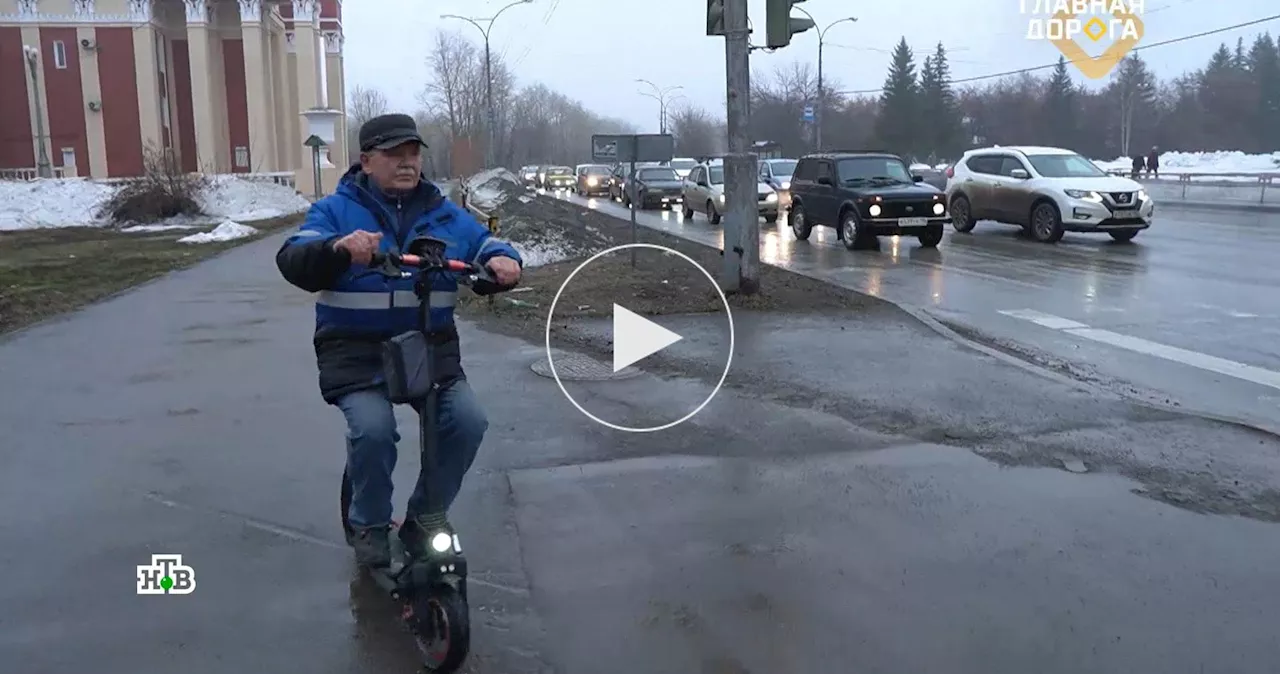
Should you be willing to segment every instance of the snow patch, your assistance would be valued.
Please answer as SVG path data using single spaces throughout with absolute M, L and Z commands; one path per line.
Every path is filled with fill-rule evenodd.
M 178 239 L 179 243 L 197 244 L 221 242 L 227 242 L 252 236 L 259 231 L 255 228 L 235 222 L 227 219 L 211 231 L 198 233 Z
M 187 230 L 202 227 L 198 224 L 154 224 L 150 225 L 136 225 L 123 228 L 120 231 L 124 233 L 152 233 L 179 230 Z
M 108 224 L 96 215 L 103 204 L 115 195 L 120 185 L 81 178 L 0 181 L 0 231 L 90 226 L 97 227 Z M 210 176 L 210 185 L 198 199 L 205 216 L 179 216 L 151 226 L 170 226 L 174 229 L 202 227 L 228 220 L 245 221 L 273 218 L 306 211 L 312 205 L 292 188 L 269 181 L 248 179 L 226 175 Z M 126 232 L 165 231 L 127 227 Z
M 309 210 L 311 203 L 292 188 L 269 181 L 244 179 L 235 176 L 220 175 L 211 177 L 209 187 L 199 199 L 202 210 L 208 215 L 227 220 L 257 220 L 278 217 Z
M 41 228 L 55 228 L 97 226 L 104 224 L 97 217 L 98 208 L 116 192 L 115 186 L 78 178 L 74 179 L 42 179 L 30 181 L 0 181 L 0 231 L 8 231 Z
M 497 208 L 503 204 L 511 195 L 522 191 L 521 183 L 515 174 L 504 168 L 500 167 L 483 171 L 471 177 L 464 181 L 464 187 L 468 194 L 469 203 L 486 212 Z
M 541 243 L 527 243 L 518 245 L 524 268 L 529 268 L 548 265 L 568 259 L 573 257 L 567 243 L 556 243 L 545 242 Z

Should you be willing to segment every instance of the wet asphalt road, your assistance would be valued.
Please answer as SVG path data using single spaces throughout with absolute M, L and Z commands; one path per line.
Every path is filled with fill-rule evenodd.
M 783 219 L 775 226 L 762 223 L 761 260 L 925 310 L 947 322 L 979 331 L 1022 352 L 1029 346 L 1039 361 L 1071 371 L 1074 375 L 1146 397 L 1280 429 L 1280 270 L 1274 258 L 1280 251 L 1280 214 L 1194 210 L 1161 206 L 1157 223 L 1129 244 L 1115 244 L 1109 237 L 1068 233 L 1057 246 L 1042 245 L 1023 237 L 1016 228 L 983 222 L 970 235 L 949 231 L 937 250 L 922 249 L 914 239 L 881 239 L 881 250 L 850 252 L 837 240 L 834 229 L 818 228 L 807 243 L 797 241 Z M 637 214 L 641 223 L 719 246 L 722 231 L 699 214 L 689 223 L 677 212 L 650 211 Z M 606 200 L 565 197 L 619 217 L 629 218 L 626 208 Z
M 620 434 L 589 422 L 529 368 L 543 347 L 464 328 L 468 369 L 490 412 L 490 435 L 453 514 L 474 567 L 475 656 L 470 671 L 494 674 L 866 672 L 1010 674 L 1099 672 L 1234 673 L 1268 672 L 1279 658 L 1280 529 L 1257 518 L 1193 513 L 1196 505 L 1276 507 L 1278 442 L 1236 429 L 1149 410 L 1039 377 L 947 341 L 910 321 L 883 314 L 870 323 L 741 317 L 733 383 L 691 422 L 664 434 Z M 318 399 L 310 344 L 311 300 L 279 280 L 272 265 L 277 236 L 0 343 L 0 381 L 5 382 L 0 485 L 0 664 L 14 672 L 369 673 L 413 672 L 413 648 L 391 618 L 395 609 L 357 581 L 337 525 L 337 486 L 342 450 L 340 415 Z M 670 356 L 687 376 L 586 384 L 612 414 L 632 422 L 674 414 L 705 394 L 706 342 L 692 338 Z M 134 569 L 153 553 L 179 553 L 196 570 L 197 590 L 186 597 L 136 597 Z M 397 476 L 401 504 L 417 464 L 406 442 Z M 697 318 L 670 327 L 696 337 Z

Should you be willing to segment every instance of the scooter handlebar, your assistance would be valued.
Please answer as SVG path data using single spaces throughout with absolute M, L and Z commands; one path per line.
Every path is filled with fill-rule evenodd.
M 373 255 L 368 266 L 372 268 L 379 267 L 412 267 L 420 270 L 439 271 L 445 271 L 466 274 L 481 274 L 486 271 L 479 265 L 458 260 L 447 259 L 434 261 L 417 255 L 392 253 L 378 253 Z

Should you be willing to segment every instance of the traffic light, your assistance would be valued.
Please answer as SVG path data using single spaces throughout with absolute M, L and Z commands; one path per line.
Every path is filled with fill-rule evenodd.
M 725 23 L 724 0 L 707 0 L 707 36 L 716 36 L 725 34 Z
M 815 24 L 811 19 L 798 17 L 794 18 L 790 16 L 792 6 L 805 0 L 766 0 L 766 47 L 773 49 L 784 47 L 789 44 L 793 35 L 813 28 Z

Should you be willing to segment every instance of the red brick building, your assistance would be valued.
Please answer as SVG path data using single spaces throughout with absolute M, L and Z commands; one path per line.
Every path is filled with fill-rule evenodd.
M 301 111 L 313 108 L 345 109 L 340 0 L 0 0 L 0 177 L 36 171 L 42 143 L 50 164 L 61 174 L 100 178 L 133 176 L 141 173 L 145 148 L 169 149 L 187 170 L 211 172 L 299 172 L 301 189 L 311 184 L 311 154 L 301 143 L 311 134 Z M 345 158 L 345 123 L 339 121 L 330 155 Z

